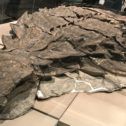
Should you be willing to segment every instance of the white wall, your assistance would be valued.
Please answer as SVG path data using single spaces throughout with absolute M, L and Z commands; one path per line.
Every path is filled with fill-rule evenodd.
M 99 4 L 102 5 L 104 5 L 105 1 L 106 0 L 99 0 Z

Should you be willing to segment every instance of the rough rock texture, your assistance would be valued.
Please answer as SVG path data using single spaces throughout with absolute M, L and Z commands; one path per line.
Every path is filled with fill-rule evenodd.
M 30 14 L 25 13 L 18 21 L 17 24 L 11 25 L 12 31 L 10 36 L 3 36 L 2 38 L 4 49 L 0 51 L 0 88 L 0 119 L 11 119 L 23 114 L 31 108 L 34 102 L 35 96 L 38 87 L 37 95 L 39 99 L 43 99 L 48 98 L 54 96 L 58 96 L 65 93 L 72 92 L 96 92 L 101 91 L 110 92 L 121 89 L 126 87 L 126 79 L 125 81 L 126 72 L 126 19 L 120 15 L 105 10 L 82 7 L 69 6 L 69 7 L 62 6 L 52 9 L 41 9 L 37 12 Z
M 37 81 L 38 80 L 34 79 L 33 70 L 29 63 L 28 62 L 27 58 L 22 55 L 17 51 L 15 51 L 15 54 L 10 52 L 2 51 L 0 53 L 0 70 L 1 68 L 0 75 L 0 119 L 12 119 L 28 111 L 30 106 L 31 107 L 32 107 L 36 94 L 35 96 L 37 89 Z

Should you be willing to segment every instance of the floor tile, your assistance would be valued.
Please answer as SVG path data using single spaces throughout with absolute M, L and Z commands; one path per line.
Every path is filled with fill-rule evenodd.
M 7 24 L 1 24 L 0 27 L 0 37 L 4 34 L 8 34 L 10 30 L 10 23 L 5 23 Z
M 105 93 L 87 94 L 81 93 L 79 94 L 71 105 L 61 118 L 58 124 L 60 124 L 57 126 L 69 126 L 67 125 L 73 126 L 126 126 L 126 96 L 120 94 L 115 92 L 116 93 L 108 93 L 110 94 Z M 66 125 L 64 125 L 65 123 Z
M 0 37 L 3 35 L 9 35 L 10 29 L 11 31 L 10 24 L 11 23 L 15 24 L 17 22 L 15 21 L 13 22 L 6 23 L 4 24 L 0 24 Z
M 38 112 L 33 110 L 33 111 L 30 112 L 25 115 L 13 120 L 6 121 L 1 124 L 0 125 L 1 126 L 56 126 L 57 124 L 57 120 L 53 118 L 50 117 Z
M 56 118 L 60 118 L 60 117 L 68 107 L 74 99 L 75 98 L 77 94 L 75 93 L 70 93 L 72 94 L 67 94 L 59 97 L 48 99 L 50 100 L 36 101 L 35 104 L 34 108 L 40 111 L 48 114 L 55 117 Z

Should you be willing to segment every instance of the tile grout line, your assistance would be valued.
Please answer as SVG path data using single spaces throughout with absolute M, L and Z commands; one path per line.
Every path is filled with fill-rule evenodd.
M 42 111 L 35 108 L 31 108 L 34 110 L 40 113 L 50 117 L 55 119 L 58 120 L 58 118 L 54 116 Z
M 77 97 L 79 93 L 77 93 L 73 99 L 69 104 L 65 110 L 58 119 L 58 121 L 61 119 L 64 114 L 68 109 L 74 101 L 76 97 Z
M 69 104 L 65 110 L 61 115 L 59 118 L 49 114 L 45 112 L 39 110 L 33 107 L 31 108 L 34 110 L 45 115 L 55 119 L 59 121 L 64 114 L 68 109 L 75 99 L 78 95 L 80 93 L 77 93 L 73 99 Z

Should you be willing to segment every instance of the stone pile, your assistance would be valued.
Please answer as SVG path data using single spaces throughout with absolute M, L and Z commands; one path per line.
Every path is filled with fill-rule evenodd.
M 55 96 L 59 96 L 65 93 L 74 92 L 92 92 L 90 93 L 101 91 L 108 92 L 112 92 L 126 87 L 126 79 L 125 81 L 126 72 L 126 19 L 120 15 L 105 10 L 82 7 L 69 6 L 69 7 L 62 6 L 52 9 L 40 9 L 39 11 L 32 14 L 25 13 L 20 19 L 19 17 L 17 24 L 10 25 L 12 29 L 11 36 L 3 36 L 2 40 L 4 48 L 0 52 L 0 119 L 12 119 L 17 117 L 27 112 L 33 105 L 37 94 L 38 99 L 44 99 Z

